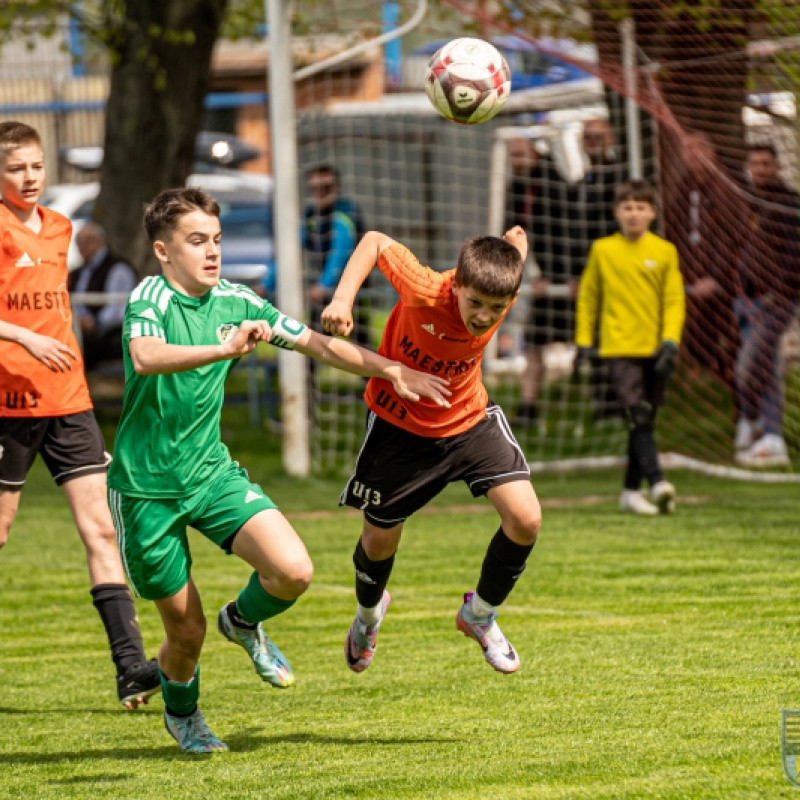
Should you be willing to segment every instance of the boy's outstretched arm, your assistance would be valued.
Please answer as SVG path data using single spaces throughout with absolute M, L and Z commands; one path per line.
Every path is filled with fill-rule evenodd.
M 321 320 L 324 329 L 330 334 L 348 336 L 353 329 L 352 308 L 358 291 L 377 263 L 381 252 L 396 242 L 390 237 L 377 231 L 369 231 L 364 235 L 347 262 L 331 301 L 322 313 Z
M 268 341 L 272 334 L 269 324 L 263 320 L 245 320 L 239 326 L 233 336 L 221 345 L 184 345 L 170 344 L 155 336 L 144 336 L 135 338 L 130 341 L 129 350 L 135 371 L 142 375 L 175 373 L 191 370 L 195 368 L 220 361 L 239 358 L 251 352 L 259 340 Z
M 418 371 L 344 340 L 320 334 L 310 329 L 305 329 L 294 345 L 294 350 L 345 371 L 364 377 L 379 377 L 390 381 L 401 398 L 414 402 L 424 397 L 443 407 L 450 407 L 447 397 L 452 393 L 448 390 L 449 381 L 441 377 Z

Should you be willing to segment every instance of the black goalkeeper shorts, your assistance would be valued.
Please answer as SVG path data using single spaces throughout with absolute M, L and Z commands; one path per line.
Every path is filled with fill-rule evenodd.
M 620 407 L 624 409 L 633 407 L 643 402 L 648 404 L 655 409 L 664 405 L 666 399 L 667 381 L 655 373 L 655 358 L 615 357 L 605 359 L 609 370 L 609 378 Z
M 500 406 L 489 404 L 485 418 L 470 430 L 452 437 L 432 438 L 415 435 L 387 422 L 370 412 L 368 419 L 367 431 L 354 471 L 340 497 L 340 504 L 363 510 L 368 521 L 378 527 L 389 528 L 401 523 L 432 500 L 450 483 L 463 480 L 475 497 L 484 495 L 493 487 L 520 480 L 530 481 L 530 471 L 525 457 L 513 434 Z

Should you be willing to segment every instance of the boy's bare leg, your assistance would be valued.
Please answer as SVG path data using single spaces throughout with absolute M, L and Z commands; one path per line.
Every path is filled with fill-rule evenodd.
M 237 534 L 231 548 L 233 553 L 248 563 L 259 575 L 263 588 L 276 598 L 287 601 L 294 601 L 307 589 L 313 576 L 313 566 L 305 546 L 293 527 L 280 511 L 272 509 L 262 511 L 247 521 Z
M 199 670 L 198 663 L 205 636 L 206 624 L 201 601 L 194 582 L 190 579 L 188 583 L 173 596 L 155 601 L 167 636 L 159 651 L 159 665 L 162 689 L 165 705 L 165 724 L 168 731 L 176 740 L 183 751 L 194 753 L 204 753 L 227 750 L 227 745 L 216 737 L 208 727 L 202 714 L 197 705 L 199 697 Z
M 86 555 L 91 585 L 112 584 L 125 584 L 125 578 L 117 545 L 116 535 L 108 505 L 105 473 L 100 473 L 79 477 L 64 483 L 62 487 L 70 505 L 74 519 L 86 551 Z
M 0 490 L 0 549 L 7 543 L 9 536 L 11 527 L 16 516 L 20 501 L 21 491 L 17 490 L 13 491 L 4 490 Z
M 163 675 L 173 682 L 186 683 L 194 678 L 207 627 L 200 596 L 191 578 L 184 587 L 171 597 L 154 601 L 161 617 L 166 637 L 159 650 L 159 667 Z

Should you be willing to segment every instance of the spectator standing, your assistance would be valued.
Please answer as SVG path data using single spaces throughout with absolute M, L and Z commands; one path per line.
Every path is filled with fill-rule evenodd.
M 582 178 L 568 187 L 567 204 L 568 228 L 571 260 L 570 277 L 575 280 L 579 280 L 591 246 L 597 239 L 609 236 L 618 230 L 618 225 L 615 213 L 615 188 L 628 179 L 627 167 L 617 159 L 614 134 L 609 122 L 601 118 L 593 118 L 585 122 L 582 135 L 582 144 L 585 170 Z
M 360 210 L 353 200 L 341 196 L 339 171 L 332 164 L 324 163 L 310 167 L 306 173 L 306 184 L 310 200 L 304 208 L 302 226 L 302 243 L 307 257 L 306 283 L 312 329 L 322 333 L 320 319 L 323 308 L 330 302 L 335 288 L 347 262 L 364 232 L 364 228 Z M 360 344 L 369 346 L 369 298 L 362 298 L 356 311 L 352 339 Z
M 105 230 L 98 223 L 88 222 L 76 233 L 76 244 L 84 264 L 69 275 L 68 288 L 70 293 L 91 292 L 129 294 L 136 287 L 137 277 L 131 265 L 108 249 Z M 76 309 L 82 334 L 82 349 L 86 368 L 91 369 L 98 361 L 122 359 L 122 325 L 126 304 L 122 302 L 95 306 L 78 305 Z
M 800 284 L 800 197 L 781 180 L 776 150 L 768 143 L 748 148 L 747 171 L 754 191 L 744 240 L 737 264 L 737 295 L 734 306 L 741 333 L 741 344 L 736 363 L 736 382 L 740 417 L 737 423 L 736 447 L 741 448 L 735 460 L 746 466 L 781 466 L 790 464 L 783 432 L 783 383 L 781 374 L 780 351 L 782 337 L 797 313 Z M 762 436 L 754 441 L 760 423 Z
M 739 343 L 739 332 L 733 309 L 736 287 L 734 267 L 741 244 L 741 226 L 733 222 L 745 217 L 745 205 L 738 191 L 744 184 L 743 176 L 738 166 L 722 163 L 710 139 L 703 133 L 695 133 L 686 137 L 681 144 L 681 154 L 686 173 L 672 194 L 668 194 L 664 208 L 665 223 L 678 248 L 687 301 L 686 326 L 684 330 L 683 348 L 690 362 L 709 369 L 735 397 L 734 367 Z
M 544 371 L 543 347 L 556 341 L 567 342 L 572 338 L 574 302 L 567 295 L 568 272 L 565 267 L 564 217 L 566 184 L 550 158 L 539 153 L 533 141 L 523 136 L 509 141 L 508 148 L 512 177 L 508 187 L 505 229 L 509 230 L 518 225 L 523 228 L 532 244 L 532 251 L 536 264 L 532 282 L 529 307 L 525 311 L 525 368 L 520 385 L 520 401 L 514 420 L 516 424 L 532 424 L 538 417 L 538 399 Z M 554 285 L 564 286 L 564 297 L 554 297 L 547 292 Z
M 575 340 L 578 350 L 575 367 L 580 371 L 588 362 L 599 323 L 599 355 L 607 363 L 612 386 L 629 426 L 628 461 L 620 503 L 621 510 L 644 516 L 674 511 L 675 487 L 666 480 L 661 470 L 654 432 L 656 410 L 664 403 L 667 384 L 675 365 L 685 314 L 684 292 L 676 247 L 648 230 L 656 216 L 655 192 L 647 182 L 636 180 L 623 183 L 616 190 L 616 214 L 621 231 L 593 243 L 581 281 L 578 301 Z M 649 483 L 651 503 L 640 491 L 643 479 Z
M 586 121 L 582 133 L 582 145 L 584 160 L 584 173 L 581 180 L 567 186 L 566 221 L 567 241 L 565 245 L 568 263 L 566 281 L 569 294 L 568 327 L 574 329 L 574 309 L 580 278 L 590 250 L 595 241 L 613 234 L 619 228 L 615 212 L 615 188 L 628 179 L 627 167 L 618 160 L 615 145 L 615 137 L 609 121 L 603 118 L 593 118 Z M 618 415 L 616 401 L 609 387 L 609 379 L 602 360 L 594 360 L 591 375 L 593 390 L 595 419 Z

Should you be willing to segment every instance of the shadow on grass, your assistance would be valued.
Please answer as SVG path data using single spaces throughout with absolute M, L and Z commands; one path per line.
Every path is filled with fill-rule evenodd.
M 288 735 L 264 735 L 253 730 L 223 736 L 232 753 L 246 753 L 284 745 L 302 744 L 346 746 L 407 746 L 452 743 L 460 741 L 459 737 L 404 737 L 400 738 L 378 737 L 341 737 L 321 735 L 310 733 L 296 733 Z M 112 760 L 181 760 L 224 756 L 220 753 L 198 754 L 182 753 L 173 745 L 145 748 L 94 748 L 59 751 L 47 753 L 33 752 L 3 752 L 1 761 L 6 765 L 38 765 L 57 764 L 62 762 Z M 41 712 L 12 710 L 11 713 L 40 714 Z M 0 714 L 8 713 L 8 709 L 0 708 Z M 82 779 L 77 777 L 68 780 L 78 782 Z M 64 782 L 54 778 L 53 783 Z
M 52 778 L 46 782 L 54 786 L 62 785 L 66 786 L 87 783 L 94 785 L 102 783 L 105 784 L 125 782 L 129 781 L 131 776 L 126 773 L 122 774 L 105 774 L 99 775 L 95 774 L 82 776 L 74 776 L 66 778 Z
M 225 740 L 231 749 L 237 752 L 244 752 L 269 747 L 273 747 L 277 744 L 315 744 L 324 745 L 329 744 L 339 746 L 345 745 L 358 746 L 394 746 L 421 745 L 447 743 L 454 743 L 461 741 L 459 737 L 438 736 L 434 737 L 374 737 L 368 736 L 354 737 L 341 736 L 339 737 L 322 735 L 311 733 L 297 733 L 281 736 L 270 736 L 252 732 L 240 732 L 226 735 Z
M 89 714 L 118 716 L 128 714 L 164 714 L 156 708 L 150 709 L 139 708 L 137 711 L 125 711 L 122 707 L 116 708 L 92 709 L 83 708 L 71 710 L 63 708 L 57 709 L 23 708 L 16 708 L 0 706 L 0 716 L 5 715 L 18 715 L 45 716 L 49 715 L 68 716 L 71 714 L 84 715 Z

